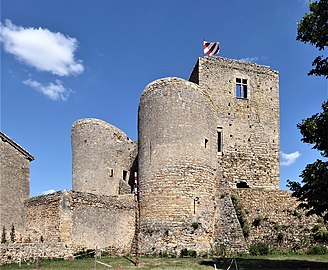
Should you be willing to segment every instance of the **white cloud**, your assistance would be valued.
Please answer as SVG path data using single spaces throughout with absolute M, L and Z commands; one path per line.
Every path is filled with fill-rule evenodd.
M 281 151 L 282 160 L 281 161 L 281 165 L 284 166 L 288 166 L 294 163 L 295 163 L 295 162 L 301 155 L 298 151 L 288 154 Z
M 261 58 L 257 57 L 245 57 L 247 58 L 243 58 L 239 59 L 239 61 L 246 62 L 255 62 L 259 60 Z
M 24 27 L 15 25 L 9 20 L 5 20 L 5 24 L 0 22 L 0 39 L 3 44 L 5 51 L 14 55 L 23 62 L 41 71 L 46 71 L 59 76 L 66 76 L 72 74 L 80 74 L 85 70 L 81 60 L 76 60 L 74 54 L 78 46 L 77 40 L 58 32 L 56 33 L 52 32 L 47 29 L 39 27 L 39 28 Z
M 39 91 L 45 95 L 52 100 L 67 100 L 72 91 L 68 89 L 65 88 L 60 80 L 56 80 L 55 84 L 51 82 L 50 83 L 46 85 L 36 81 L 29 79 L 26 80 L 22 82 L 25 84 Z
M 51 190 L 47 190 L 40 193 L 43 195 L 46 195 L 57 192 L 53 189 L 49 189 Z

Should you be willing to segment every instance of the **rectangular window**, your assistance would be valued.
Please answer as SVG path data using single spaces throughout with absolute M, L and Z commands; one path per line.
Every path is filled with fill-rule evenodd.
M 208 144 L 208 139 L 205 139 L 205 148 L 207 148 Z
M 220 154 L 222 154 L 222 138 L 223 140 L 222 131 L 222 127 L 218 127 L 217 130 L 217 136 L 218 152 Z
M 247 79 L 236 78 L 236 97 L 238 98 L 247 99 L 248 97 L 247 80 Z

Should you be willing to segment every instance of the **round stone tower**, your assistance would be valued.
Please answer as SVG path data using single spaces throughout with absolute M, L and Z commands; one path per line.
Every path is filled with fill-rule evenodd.
M 134 156 L 135 144 L 119 129 L 99 119 L 82 119 L 75 122 L 72 127 L 71 142 L 72 140 L 72 180 L 73 190 L 103 195 L 116 195 L 120 193 L 120 188 L 124 182 L 127 187 Z
M 139 172 L 141 211 L 141 228 L 143 252 L 157 252 L 164 250 L 171 252 L 178 252 L 183 248 L 198 250 L 207 250 L 212 240 L 214 225 L 216 179 L 217 157 L 217 133 L 216 120 L 208 99 L 196 84 L 177 78 L 168 78 L 154 81 L 146 87 L 141 97 L 139 108 L 138 134 Z

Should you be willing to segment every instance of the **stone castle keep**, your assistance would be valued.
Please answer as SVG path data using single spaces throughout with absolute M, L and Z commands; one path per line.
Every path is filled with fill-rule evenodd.
M 29 153 L 3 136 L 1 142 L 1 206 L 1 227 L 15 225 L 23 247 L 25 243 L 38 243 L 42 235 L 48 254 L 70 254 L 83 248 L 93 248 L 95 244 L 119 254 L 132 252 L 135 238 L 135 204 L 132 192 L 134 172 L 138 172 L 140 195 L 140 241 L 142 253 L 174 252 L 178 253 L 184 248 L 195 250 L 199 253 L 206 252 L 216 245 L 224 245 L 233 251 L 246 251 L 249 243 L 272 236 L 274 229 L 268 226 L 264 231 L 258 230 L 246 238 L 238 218 L 230 194 L 237 196 L 248 206 L 249 220 L 261 214 L 273 217 L 271 222 L 293 224 L 294 219 L 287 215 L 297 204 L 286 191 L 279 191 L 279 98 L 278 73 L 265 66 L 217 57 L 200 57 L 192 72 L 189 81 L 178 78 L 168 78 L 157 80 L 147 85 L 140 98 L 138 114 L 138 141 L 133 141 L 117 128 L 101 120 L 95 119 L 84 119 L 76 121 L 72 127 L 72 191 L 61 191 L 51 194 L 28 199 L 29 194 L 28 163 L 34 159 Z M 16 160 L 20 156 L 22 161 L 15 165 L 10 160 L 13 155 Z M 13 193 L 17 194 L 15 203 L 12 198 Z M 14 208 L 17 214 L 7 211 Z M 294 236 L 302 233 L 293 231 Z M 13 173 L 14 180 L 9 179 Z

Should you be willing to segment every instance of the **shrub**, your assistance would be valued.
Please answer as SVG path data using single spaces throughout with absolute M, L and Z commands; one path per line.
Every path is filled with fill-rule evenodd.
M 189 250 L 186 248 L 185 248 L 181 250 L 180 255 L 181 258 L 188 257 L 192 257 L 196 258 L 197 256 L 197 252 L 194 250 Z
M 321 242 L 323 243 L 328 242 L 328 232 L 327 228 L 323 225 L 315 225 L 312 229 L 312 236 L 316 241 Z
M 244 225 L 243 229 L 242 227 L 242 232 L 245 238 L 248 238 L 250 233 L 250 229 L 248 225 Z
M 16 241 L 15 228 L 13 224 L 12 225 L 10 235 L 11 242 L 15 243 L 14 242 Z
M 277 240 L 280 244 L 281 243 L 285 240 L 286 236 L 286 233 L 284 232 L 279 232 L 277 236 Z
M 266 255 L 270 254 L 270 246 L 266 243 L 258 243 L 250 246 L 250 250 L 249 251 L 251 255 L 255 256 Z
M 6 243 L 7 242 L 6 235 L 6 229 L 4 225 L 3 227 L 1 239 L 1 243 Z
M 225 257 L 227 253 L 227 249 L 225 245 L 221 244 L 220 245 L 216 245 L 213 247 L 212 248 L 212 255 L 215 256 L 221 257 Z
M 323 255 L 328 254 L 328 248 L 323 245 L 315 245 L 317 246 L 313 246 L 309 247 L 306 251 L 306 254 L 311 255 Z
M 252 225 L 255 227 L 257 227 L 261 225 L 261 224 L 264 219 L 265 218 L 261 215 L 258 216 L 253 220 Z

